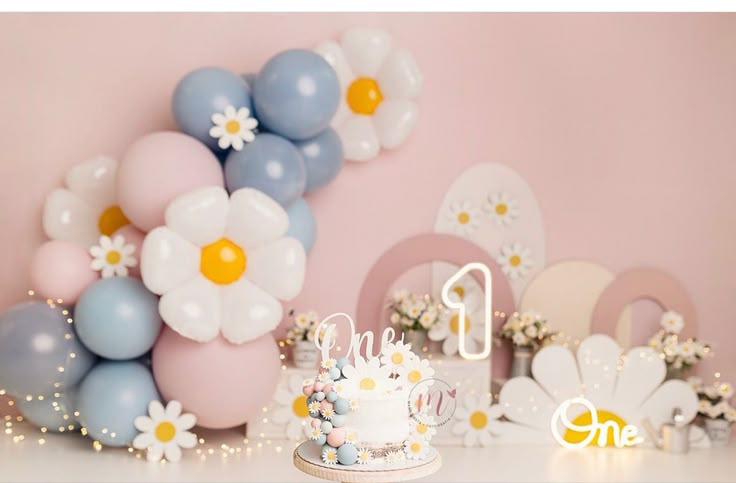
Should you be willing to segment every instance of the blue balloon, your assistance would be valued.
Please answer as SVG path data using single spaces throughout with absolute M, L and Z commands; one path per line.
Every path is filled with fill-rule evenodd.
M 75 308 L 76 330 L 83 344 L 93 352 L 107 359 L 118 360 L 134 359 L 143 355 L 152 348 L 161 329 L 162 323 L 158 309 L 158 297 L 147 290 L 140 280 L 130 277 L 111 277 L 96 281 L 83 292 Z
M 57 398 L 52 395 L 46 397 L 42 400 L 35 398 L 29 401 L 24 398 L 20 398 L 15 402 L 18 408 L 25 419 L 32 424 L 40 428 L 47 428 L 49 431 L 58 432 L 63 428 L 64 432 L 69 430 L 69 425 L 73 425 L 75 429 L 80 428 L 74 415 L 75 408 L 73 389 Z
M 344 427 L 347 421 L 347 417 L 344 415 L 337 414 L 333 415 L 330 421 L 334 428 Z
M 323 423 L 322 421 L 320 428 L 323 434 L 328 434 L 332 431 L 333 427 L 331 423 L 328 421 L 324 421 Z
M 217 144 L 217 139 L 209 135 L 209 131 L 213 124 L 211 117 L 214 113 L 223 113 L 227 106 L 233 106 L 236 110 L 242 107 L 248 108 L 253 116 L 252 104 L 247 83 L 238 75 L 225 69 L 213 67 L 204 67 L 191 72 L 181 79 L 175 90 L 172 101 L 173 116 L 181 130 L 202 142 L 215 151 L 222 151 Z
M 318 445 L 322 446 L 322 445 L 326 444 L 326 435 L 322 434 L 316 438 L 313 442 Z
M 131 444 L 138 432 L 134 425 L 135 417 L 147 415 L 148 405 L 151 401 L 160 399 L 153 377 L 149 369 L 134 361 L 121 362 L 105 361 L 93 368 L 78 387 L 77 398 L 77 407 L 80 414 L 79 420 L 87 429 L 88 435 L 106 445 L 115 446 L 125 446 Z
M 300 197 L 297 201 L 287 208 L 287 212 L 289 219 L 289 227 L 287 235 L 298 239 L 304 247 L 305 252 L 309 253 L 315 243 L 317 226 L 311 209 L 305 199 Z M 341 375 L 339 369 L 332 368 L 337 371 L 335 379 Z M 330 378 L 334 374 L 331 369 Z
M 342 398 L 338 398 L 333 404 L 335 412 L 339 415 L 345 415 L 350 411 L 349 400 Z
M 329 377 L 334 381 L 338 380 L 341 376 L 341 372 L 338 368 L 334 367 L 329 370 Z
M 356 463 L 358 456 L 358 452 L 356 448 L 353 444 L 346 443 L 341 445 L 337 450 L 337 459 L 340 464 L 348 466 Z
M 263 192 L 275 200 L 284 207 L 291 205 L 304 193 L 306 182 L 306 173 L 303 159 L 294 145 L 282 137 L 272 134 L 264 133 L 256 136 L 254 141 L 245 145 L 241 151 L 232 150 L 225 161 L 225 180 L 228 191 L 232 192 L 245 187 L 254 188 Z
M 30 302 L 13 306 L 0 317 L 0 386 L 10 394 L 19 398 L 24 398 L 29 395 L 34 396 L 52 394 L 60 390 L 69 389 L 78 383 L 93 365 L 96 357 L 85 348 L 74 334 L 73 326 L 67 322 L 69 316 L 62 313 L 63 307 L 52 308 L 45 302 Z
M 341 370 L 347 365 L 351 365 L 351 361 L 347 357 L 344 357 L 337 359 L 336 367 Z
M 333 391 L 331 391 L 327 393 L 326 398 L 327 401 L 332 403 L 336 401 L 338 397 L 337 392 Z
M 303 140 L 313 137 L 328 126 L 339 106 L 341 90 L 335 70 L 320 55 L 308 50 L 294 49 L 282 52 L 271 58 L 263 67 L 256 78 L 253 93 L 253 99 L 259 122 L 267 130 L 294 140 Z
M 338 174 L 344 163 L 344 156 L 342 142 L 338 134 L 331 128 L 327 128 L 314 137 L 303 141 L 298 141 L 294 143 L 302 156 L 305 164 L 307 181 L 306 184 L 306 193 L 319 188 L 331 182 Z
M 253 73 L 247 73 L 245 74 L 241 74 L 241 78 L 246 82 L 248 89 L 248 93 L 252 96 L 254 84 L 255 84 L 255 80 L 257 76 L 257 74 Z

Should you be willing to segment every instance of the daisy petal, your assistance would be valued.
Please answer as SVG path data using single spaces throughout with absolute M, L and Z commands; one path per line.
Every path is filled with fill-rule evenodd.
M 477 445 L 478 441 L 478 435 L 476 431 L 474 430 L 468 430 L 463 439 L 463 443 L 465 447 L 472 447 Z
M 230 136 L 223 135 L 219 138 L 218 142 L 218 146 L 222 149 L 226 149 L 229 148 L 231 144 L 231 140 Z
M 271 419 L 274 423 L 279 424 L 284 424 L 290 421 L 292 412 L 290 407 L 277 407 L 271 415 Z
M 283 300 L 289 300 L 298 295 L 302 288 L 305 274 L 306 255 L 302 244 L 296 239 L 288 237 L 280 239 L 273 243 L 249 251 L 246 277 L 263 289 L 277 298 Z
M 467 421 L 461 421 L 453 426 L 452 429 L 452 433 L 455 435 L 460 435 L 464 434 L 470 430 L 470 427 Z
M 237 114 L 237 112 L 234 106 L 230 105 L 227 105 L 224 111 L 225 116 L 228 120 L 231 119 L 235 118 Z
M 148 447 L 147 456 L 147 461 L 152 462 L 157 462 L 161 460 L 163 456 L 163 448 L 159 445 L 158 445 Z
M 43 227 L 46 234 L 52 240 L 63 240 L 81 244 L 86 248 L 97 244 L 99 240 L 99 230 L 97 224 L 99 213 L 97 213 L 84 201 L 80 197 L 65 189 L 55 189 L 47 196 L 44 207 L 43 220 Z
M 95 257 L 90 264 L 91 269 L 98 271 L 102 270 L 102 268 L 106 265 L 105 263 L 102 259 L 96 258 Z
M 245 278 L 242 278 L 236 282 L 222 287 L 222 297 L 223 309 L 222 332 L 225 338 L 233 343 L 238 344 L 253 340 L 273 330 L 278 324 L 282 317 L 282 306 L 274 297 Z
M 379 71 L 377 77 L 382 93 L 385 99 L 409 99 L 417 96 L 421 89 L 423 82 L 423 77 L 411 53 L 407 49 L 400 48 L 393 51 L 389 54 Z
M 217 287 L 201 275 L 197 275 L 195 278 L 165 293 L 161 298 L 159 304 L 159 311 L 166 324 L 181 335 L 199 342 L 206 342 L 215 338 L 219 332 L 220 324 L 220 294 Z
M 146 449 L 154 443 L 155 439 L 153 434 L 149 432 L 144 432 L 146 433 L 141 433 L 136 436 L 132 442 L 132 446 L 137 449 L 143 450 Z
M 181 431 L 176 437 L 176 442 L 179 446 L 183 448 L 190 449 L 196 447 L 198 443 L 197 436 L 189 431 Z
M 229 198 L 224 188 L 218 187 L 204 187 L 178 197 L 168 205 L 165 215 L 166 225 L 185 239 L 198 246 L 204 246 L 219 240 L 224 235 L 228 214 Z
M 102 156 L 74 166 L 68 171 L 65 181 L 69 190 L 101 212 L 105 209 L 116 204 L 116 192 L 115 177 L 117 169 L 117 162 L 109 157 Z
M 418 110 L 416 105 L 413 101 L 405 100 L 385 100 L 379 105 L 373 116 L 373 120 L 378 138 L 383 147 L 389 149 L 395 148 L 402 144 L 413 130 L 418 117 Z
M 341 39 L 341 45 L 346 58 L 354 73 L 358 76 L 362 76 L 375 77 L 376 74 L 391 50 L 392 42 L 390 35 L 384 31 L 375 29 L 361 28 L 354 28 L 345 31 Z
M 458 349 L 459 339 L 456 337 L 449 337 L 444 340 L 442 348 L 443 353 L 447 355 L 453 355 L 457 353 Z
M 141 249 L 141 272 L 144 283 L 149 290 L 160 295 L 194 278 L 199 272 L 200 250 L 168 227 L 157 227 L 146 236 Z
M 224 126 L 227 122 L 227 118 L 221 113 L 215 113 L 211 115 L 211 120 L 216 126 L 214 127 L 219 127 Z M 212 135 L 212 131 L 210 131 L 211 136 Z
M 287 213 L 277 202 L 260 191 L 249 188 L 243 188 L 232 193 L 230 199 L 230 208 L 225 236 L 248 250 L 283 237 L 287 232 L 289 223 Z
M 231 143 L 233 148 L 237 151 L 243 150 L 244 144 L 243 140 L 240 136 L 236 136 L 232 138 Z
M 341 89 L 341 100 L 338 106 L 338 109 L 332 120 L 331 124 L 333 127 L 338 126 L 343 123 L 350 113 L 350 109 L 345 101 L 345 92 L 350 83 L 355 77 L 345 58 L 342 48 L 335 41 L 328 41 L 319 45 L 315 50 L 319 54 L 331 65 L 336 72 Z
M 183 431 L 190 429 L 196 425 L 196 418 L 193 414 L 189 413 L 185 413 L 179 417 L 176 421 L 176 426 L 178 430 Z
M 380 145 L 375 128 L 369 116 L 360 116 L 350 114 L 343 123 L 336 127 L 336 130 L 342 140 L 345 158 L 352 161 L 367 161 L 375 158 L 378 154 L 380 149 Z
M 175 444 L 170 444 L 165 447 L 164 452 L 165 457 L 167 461 L 172 462 L 176 462 L 180 461 L 182 456 L 182 452 L 179 446 Z
M 165 414 L 166 418 L 173 421 L 177 419 L 181 415 L 182 407 L 181 403 L 176 400 L 170 400 L 166 406 L 165 410 Z
M 157 422 L 164 418 L 165 414 L 164 408 L 160 401 L 156 400 L 152 400 L 148 406 L 148 412 L 151 419 L 155 422 Z
M 146 416 L 139 416 L 134 419 L 134 426 L 140 431 L 150 431 L 153 429 L 154 425 L 153 421 L 150 417 Z
M 488 431 L 484 430 L 479 432 L 479 440 L 480 444 L 484 447 L 491 445 L 493 439 L 491 435 Z

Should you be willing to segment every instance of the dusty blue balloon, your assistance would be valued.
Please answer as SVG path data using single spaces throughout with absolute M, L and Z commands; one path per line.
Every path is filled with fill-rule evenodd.
M 341 370 L 346 366 L 351 364 L 351 360 L 345 357 L 341 358 L 337 359 L 336 367 Z
M 77 384 L 92 366 L 96 358 L 82 345 L 74 334 L 73 325 L 67 322 L 68 315 L 62 313 L 63 308 L 59 307 L 52 308 L 44 302 L 29 302 L 12 307 L 0 317 L 0 386 L 13 396 L 24 397 L 52 394 L 62 388 L 70 388 Z
M 297 141 L 294 143 L 301 154 L 305 164 L 307 181 L 306 186 L 306 191 L 309 192 L 319 188 L 331 182 L 338 174 L 344 163 L 344 154 L 341 140 L 338 134 L 331 128 L 327 128 L 314 137 L 303 141 Z
M 312 441 L 314 442 L 314 443 L 321 446 L 322 445 L 326 444 L 326 435 L 322 434 Z
M 329 421 L 325 421 L 321 424 L 320 428 L 323 434 L 328 434 L 332 431 L 333 427 L 331 423 Z
M 182 131 L 194 137 L 216 151 L 222 150 L 217 146 L 217 139 L 209 135 L 209 131 L 213 124 L 211 117 L 214 113 L 224 113 L 226 106 L 233 106 L 236 110 L 242 107 L 248 108 L 252 112 L 252 105 L 248 85 L 242 77 L 225 69 L 214 67 L 204 67 L 191 72 L 181 79 L 175 90 L 172 101 L 172 107 L 174 118 Z
M 333 415 L 330 421 L 333 427 L 337 428 L 345 426 L 345 425 L 347 421 L 347 417 L 344 415 L 337 414 Z
M 336 401 L 338 397 L 337 392 L 333 391 L 331 391 L 326 394 L 326 400 L 331 403 Z
M 69 425 L 74 425 L 75 429 L 79 428 L 74 413 L 76 409 L 73 394 L 66 393 L 57 398 L 52 395 L 47 395 L 40 401 L 37 397 L 28 402 L 25 398 L 19 398 L 16 402 L 17 407 L 25 419 L 32 424 L 40 428 L 46 427 L 48 431 L 59 432 L 62 427 L 64 431 L 69 431 Z
M 315 242 L 317 228 L 315 219 L 311 209 L 304 198 L 300 198 L 286 209 L 289 219 L 289 227 L 287 235 L 298 239 L 302 244 L 306 252 L 310 252 Z M 339 370 L 337 370 L 336 379 L 340 375 Z M 329 376 L 332 377 L 332 371 Z
M 107 359 L 118 360 L 133 359 L 143 355 L 151 349 L 160 331 L 162 323 L 158 310 L 158 297 L 147 290 L 140 280 L 130 277 L 112 277 L 98 280 L 85 290 L 79 299 L 75 308 L 76 329 L 80 339 L 91 351 Z
M 253 100 L 259 121 L 265 129 L 293 140 L 303 140 L 313 137 L 328 126 L 337 110 L 340 99 L 340 87 L 335 71 L 320 55 L 308 50 L 295 49 L 282 52 L 271 58 L 263 67 L 256 78 L 253 93 Z
M 344 415 L 348 413 L 350 409 L 349 402 L 346 398 L 338 398 L 333 404 L 335 412 L 339 415 Z
M 241 151 L 232 150 L 225 161 L 225 180 L 228 191 L 232 192 L 245 187 L 254 188 L 263 192 L 275 200 L 284 207 L 291 205 L 304 193 L 306 182 L 306 173 L 303 159 L 294 145 L 288 140 L 274 134 L 264 133 L 256 136 L 254 141 L 245 145 Z
M 125 446 L 131 444 L 138 431 L 134 425 L 134 418 L 147 415 L 149 402 L 160 399 L 151 371 L 141 364 L 133 361 L 122 362 L 106 361 L 95 366 L 80 384 L 77 393 L 77 407 L 80 414 L 79 420 L 86 428 L 90 437 L 110 446 Z
M 329 370 L 329 377 L 334 381 L 339 379 L 341 375 L 341 371 L 338 368 L 334 367 Z
M 241 78 L 245 81 L 248 88 L 248 93 L 252 96 L 253 89 L 257 75 L 258 74 L 252 73 L 247 73 L 245 74 L 241 74 Z
M 315 398 L 316 400 L 321 402 L 322 401 L 325 399 L 325 395 L 324 392 L 320 391 L 315 393 Z
M 356 448 L 353 444 L 346 443 L 341 445 L 337 450 L 337 458 L 339 463 L 346 466 L 354 464 L 357 460 L 358 456 L 358 452 Z

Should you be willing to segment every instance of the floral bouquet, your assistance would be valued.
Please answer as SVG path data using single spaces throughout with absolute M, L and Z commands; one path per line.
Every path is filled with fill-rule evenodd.
M 684 326 L 684 322 L 683 318 L 679 313 L 672 311 L 667 311 L 662 316 L 660 321 L 661 329 L 649 339 L 649 346 L 663 354 L 665 362 L 670 370 L 687 370 L 712 352 L 712 347 L 707 343 L 701 342 L 694 338 L 689 338 L 681 341 L 679 335 Z
M 530 310 L 522 313 L 515 312 L 511 314 L 500 330 L 498 336 L 503 339 L 510 339 L 515 348 L 526 348 L 536 350 L 547 342 L 553 334 L 550 330 L 546 319 L 538 312 Z
M 736 409 L 731 405 L 729 401 L 734 395 L 734 389 L 732 384 L 727 382 L 722 382 L 718 379 L 712 384 L 706 386 L 700 377 L 689 377 L 688 382 L 697 393 L 699 400 L 699 414 L 705 422 L 706 430 L 713 444 L 719 446 L 726 445 L 730 438 L 730 425 L 736 421 Z
M 295 316 L 293 308 L 288 315 L 294 317 L 294 325 L 287 332 L 286 339 L 288 344 L 294 344 L 298 341 L 306 341 L 313 342 L 315 337 L 316 328 L 320 321 L 319 315 L 313 310 L 299 314 Z
M 397 325 L 404 331 L 414 330 L 427 331 L 435 325 L 440 315 L 441 305 L 435 302 L 431 296 L 427 294 L 421 296 L 411 293 L 406 290 L 400 290 L 395 292 L 393 296 L 389 302 L 388 307 L 391 311 L 390 320 L 392 324 Z

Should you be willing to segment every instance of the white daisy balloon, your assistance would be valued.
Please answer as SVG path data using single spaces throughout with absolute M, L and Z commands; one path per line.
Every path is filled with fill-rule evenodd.
M 499 254 L 496 259 L 505 274 L 512 280 L 523 278 L 532 268 L 534 265 L 530 250 L 524 247 L 519 243 L 513 243 L 502 246 Z
M 147 460 L 152 461 L 159 461 L 164 457 L 171 462 L 179 461 L 182 455 L 181 448 L 190 449 L 197 445 L 197 436 L 189 431 L 196 423 L 196 416 L 188 413 L 182 414 L 182 405 L 176 400 L 169 401 L 165 408 L 158 400 L 150 401 L 148 409 L 149 416 L 139 416 L 134 421 L 134 425 L 141 433 L 134 439 L 132 444 L 134 448 L 147 451 Z
M 127 276 L 129 268 L 137 266 L 137 260 L 133 255 L 136 247 L 132 244 L 126 244 L 123 236 L 117 235 L 113 238 L 104 235 L 99 238 L 99 244 L 91 247 L 89 251 L 93 258 L 91 264 L 91 268 L 96 271 L 100 271 L 103 278 L 115 276 Z
M 491 444 L 493 436 L 501 433 L 501 425 L 498 419 L 502 416 L 503 411 L 500 405 L 491 405 L 491 398 L 487 393 L 478 397 L 468 395 L 464 398 L 462 406 L 458 406 L 453 415 L 454 423 L 452 427 L 452 433 L 463 437 L 463 443 L 465 447 L 479 446 L 487 446 Z
M 411 54 L 407 50 L 393 47 L 390 35 L 384 31 L 364 28 L 354 28 L 344 32 L 339 44 L 333 41 L 324 42 L 315 49 L 335 69 L 342 91 L 341 101 L 332 123 L 342 140 L 346 159 L 356 161 L 367 161 L 377 156 L 381 148 L 392 149 L 402 144 L 414 128 L 418 115 L 418 109 L 413 99 L 420 93 L 423 78 Z
M 42 224 L 46 235 L 51 239 L 75 242 L 87 248 L 97 243 L 101 234 L 109 236 L 129 222 L 117 203 L 116 184 L 117 161 L 108 157 L 99 157 L 71 167 L 65 178 L 66 187 L 53 190 L 45 199 Z
M 284 425 L 284 431 L 287 438 L 291 440 L 301 440 L 309 436 L 309 432 L 312 428 L 308 424 L 310 417 L 310 413 L 307 404 L 307 397 L 302 393 L 303 381 L 298 375 L 292 374 L 285 381 L 277 387 L 274 397 L 276 404 L 271 417 L 274 423 Z
M 274 329 L 282 318 L 281 300 L 289 300 L 301 292 L 305 271 L 305 253 L 302 244 L 294 238 L 286 237 L 289 217 L 281 206 L 262 192 L 248 188 L 237 190 L 229 196 L 222 187 L 205 187 L 180 196 L 170 203 L 165 214 L 166 226 L 156 227 L 144 240 L 141 257 L 141 271 L 144 284 L 151 291 L 162 296 L 159 303 L 160 314 L 167 325 L 183 336 L 201 342 L 211 341 L 221 332 L 226 339 L 237 344 L 252 340 Z
M 465 347 L 468 352 L 477 352 L 479 348 L 479 342 L 483 341 L 485 336 L 484 325 L 485 321 L 484 316 L 483 295 L 479 292 L 470 294 L 463 299 L 466 307 L 465 321 L 463 321 L 465 333 Z M 459 311 L 453 310 L 444 310 L 438 321 L 428 332 L 429 339 L 435 341 L 443 341 L 442 350 L 445 355 L 454 355 L 459 351 L 460 317 Z
M 231 104 L 225 108 L 224 113 L 214 113 L 211 118 L 214 125 L 209 131 L 209 135 L 214 138 L 218 139 L 218 146 L 223 149 L 227 149 L 231 146 L 238 151 L 242 150 L 245 142 L 250 142 L 254 141 L 255 137 L 254 131 L 258 125 L 258 121 L 252 117 L 249 109 L 245 107 L 236 110 Z
M 450 221 L 453 229 L 457 234 L 466 236 L 472 234 L 480 225 L 480 210 L 469 201 L 464 201 L 460 202 L 455 202 L 450 205 L 449 210 L 446 214 L 446 218 Z

